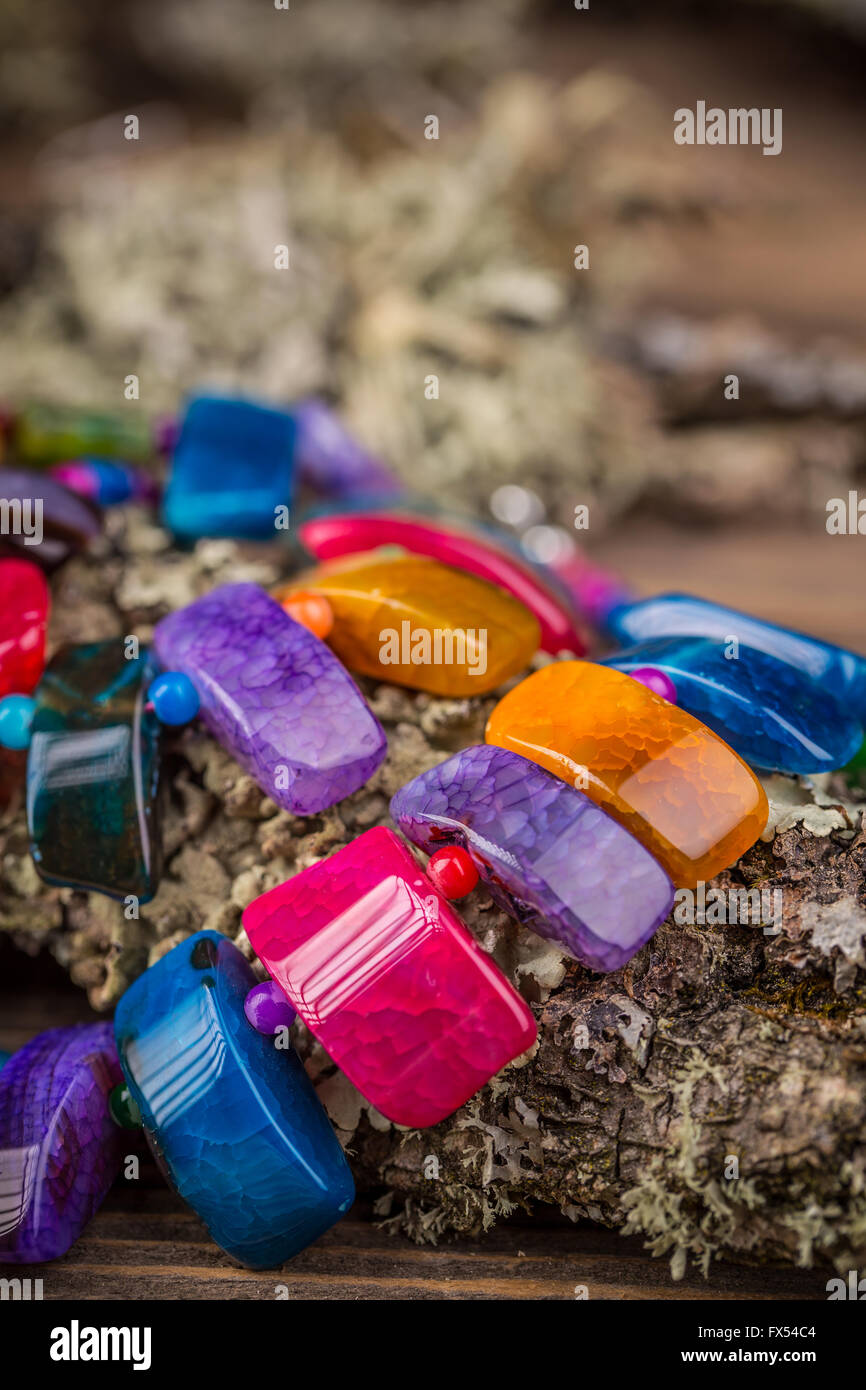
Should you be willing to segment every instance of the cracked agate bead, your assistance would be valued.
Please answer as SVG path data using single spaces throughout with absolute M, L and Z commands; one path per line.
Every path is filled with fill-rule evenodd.
M 32 857 L 39 875 L 49 884 L 95 891 L 119 898 L 131 895 L 146 903 L 158 887 L 161 858 L 159 827 L 160 724 L 144 707 L 146 691 L 154 672 L 147 652 L 127 661 L 121 637 L 97 643 L 61 648 L 50 662 L 37 689 L 27 765 L 27 808 Z
M 532 1046 L 536 1033 L 532 1012 L 470 935 L 448 902 L 425 876 L 412 855 L 392 831 L 379 826 L 362 834 L 354 842 L 258 898 L 244 911 L 243 924 L 256 953 L 330 1056 L 372 1105 L 393 1122 L 419 1129 L 434 1125 L 456 1110 L 508 1063 Z
M 401 788 L 391 800 L 391 814 L 403 833 L 427 853 L 444 853 L 439 845 L 463 846 L 495 901 L 525 925 L 595 971 L 619 969 L 648 940 L 672 908 L 674 890 L 669 878 L 650 853 L 627 831 L 584 794 L 523 757 L 498 746 L 478 745 L 466 748 Z
M 510 595 L 480 579 L 426 558 L 411 555 L 383 556 L 374 554 L 317 569 L 278 589 L 275 596 L 286 602 L 298 590 L 324 597 L 331 607 L 334 623 L 327 642 L 349 669 L 379 679 L 444 696 L 482 695 L 526 667 L 539 645 L 539 626 L 532 613 Z
M 48 1030 L 17 1051 L 0 1071 L 0 1262 L 32 1263 L 59 1258 L 70 1248 L 100 1206 L 119 1171 L 127 1142 L 110 1117 L 109 1093 L 122 1079 L 110 1023 L 98 1023 Z
M 309 518 L 301 523 L 298 534 L 303 546 L 319 560 L 326 561 L 388 545 L 398 545 L 414 555 L 426 557 L 472 574 L 508 592 L 537 618 L 542 649 L 554 654 L 565 649 L 579 656 L 585 652 L 585 642 L 570 606 L 540 572 L 526 563 L 505 544 L 497 544 L 494 535 L 461 527 L 456 522 L 403 515 L 390 511 L 342 512 Z
M 704 637 L 720 643 L 729 643 L 733 637 L 742 645 L 752 647 L 800 670 L 802 674 L 822 686 L 831 697 L 845 706 L 861 721 L 866 719 L 866 657 L 806 635 L 696 597 L 679 594 L 667 594 L 635 602 L 615 604 L 605 616 L 607 630 L 623 646 L 631 646 L 656 638 L 682 636 Z
M 14 431 L 16 451 L 21 458 L 32 463 L 51 464 L 90 455 L 102 459 L 123 459 L 133 462 L 146 460 L 153 452 L 148 422 L 130 412 L 114 415 L 62 405 L 35 404 L 25 408 L 17 418 Z
M 271 1268 L 293 1257 L 341 1218 L 354 1200 L 354 1184 L 342 1149 L 294 1049 L 280 1048 L 253 1028 L 245 1016 L 244 1001 L 257 980 L 235 945 L 214 931 L 202 931 L 184 941 L 144 972 L 122 996 L 114 1016 L 117 1047 L 129 1091 L 139 1110 L 145 1135 L 165 1176 L 206 1225 L 214 1241 L 238 1262 L 253 1268 Z
M 44 666 L 45 636 L 49 605 L 48 588 L 42 571 L 30 560 L 14 558 L 0 559 L 0 698 L 10 694 L 30 694 L 38 682 Z
M 154 646 L 162 666 L 186 673 L 199 693 L 201 718 L 212 734 L 281 808 L 304 816 L 324 810 L 362 786 L 381 763 L 386 753 L 386 736 L 348 673 L 325 644 L 292 618 L 256 584 L 243 583 L 224 585 L 160 621 L 154 631 Z
M 188 404 L 172 459 L 171 473 L 163 500 L 164 522 L 174 535 L 191 542 L 203 537 L 229 537 L 273 540 L 280 533 L 275 529 L 280 509 L 291 504 L 295 426 L 290 414 L 246 401 L 202 396 Z
M 550 664 L 515 687 L 494 709 L 487 724 L 486 741 L 526 757 L 582 790 L 627 829 L 657 858 L 676 886 L 693 888 L 699 880 L 708 880 L 737 860 L 758 839 L 767 824 L 768 804 L 763 789 L 751 770 L 720 738 L 684 710 L 674 706 L 624 674 L 593 663 L 577 661 Z
M 795 667 L 753 647 L 738 645 L 736 657 L 729 656 L 730 644 L 699 637 L 671 637 L 652 640 L 613 655 L 600 663 L 639 678 L 640 669 L 652 665 L 676 687 L 676 703 L 707 725 L 753 766 L 792 774 L 814 774 L 842 767 L 855 752 L 863 738 L 863 729 L 854 712 L 838 703 L 827 691 Z

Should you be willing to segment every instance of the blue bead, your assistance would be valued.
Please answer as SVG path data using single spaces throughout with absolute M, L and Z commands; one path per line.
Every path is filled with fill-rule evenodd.
M 242 400 L 200 397 L 188 404 L 172 460 L 172 469 L 163 504 L 164 521 L 177 537 L 189 541 L 209 536 L 278 540 L 281 532 L 277 530 L 278 508 L 290 506 L 294 464 L 295 422 L 290 414 Z
M 703 636 L 724 644 L 733 636 L 740 642 L 798 668 L 860 720 L 866 722 L 866 657 L 812 637 L 693 596 L 678 594 L 665 594 L 648 599 L 616 606 L 606 615 L 606 628 L 621 645 L 628 646 L 655 638 L 677 636 Z
M 21 695 L 8 695 L 0 700 L 0 746 L 14 750 L 22 750 L 29 747 L 31 738 L 31 727 L 37 703 L 33 697 Z
M 135 475 L 132 470 L 123 464 L 113 460 L 88 457 L 85 461 L 92 471 L 96 484 L 96 500 L 101 506 L 106 507 L 122 504 L 134 496 L 136 489 Z
M 199 710 L 199 696 L 190 678 L 180 671 L 166 671 L 157 676 L 148 688 L 147 697 L 152 704 L 157 717 L 164 725 L 182 725 L 195 718 Z
M 0 1071 L 3 1067 L 10 1059 L 12 1054 L 5 1051 L 0 1050 Z
M 651 666 L 661 671 L 676 686 L 676 703 L 714 731 L 746 761 L 759 769 L 813 775 L 845 766 L 862 741 L 862 728 L 855 709 L 841 702 L 797 667 L 754 647 L 694 636 L 657 638 L 609 656 L 601 664 L 629 673 Z
M 122 997 L 116 1009 L 115 1028 L 118 1051 L 129 1089 L 141 1112 L 143 1131 L 175 1188 L 206 1224 L 213 1239 L 234 1258 L 254 1268 L 271 1268 L 292 1257 L 341 1218 L 353 1200 L 354 1186 L 344 1154 L 323 1108 L 294 1049 L 282 1049 L 248 1025 L 243 1002 L 256 981 L 250 967 L 233 944 L 214 931 L 203 931 L 187 939 L 143 973 Z

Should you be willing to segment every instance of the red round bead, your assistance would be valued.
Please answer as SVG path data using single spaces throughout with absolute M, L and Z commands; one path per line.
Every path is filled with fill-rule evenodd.
M 468 852 L 460 846 L 445 846 L 434 852 L 427 865 L 427 873 L 432 882 L 444 896 L 450 899 L 459 899 L 471 892 L 478 882 L 479 874 Z

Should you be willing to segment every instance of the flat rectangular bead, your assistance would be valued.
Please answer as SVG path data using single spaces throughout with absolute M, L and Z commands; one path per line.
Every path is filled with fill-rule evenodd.
M 461 921 L 392 831 L 377 826 L 327 860 L 317 864 L 260 897 L 245 910 L 243 921 L 253 948 L 329 1055 L 379 1111 L 394 1122 L 415 1128 L 435 1125 L 465 1102 L 509 1062 L 532 1046 L 536 1033 L 532 1012 L 470 935 Z
M 27 766 L 27 812 L 33 859 L 40 876 L 50 884 L 99 891 L 118 898 L 134 895 L 143 903 L 156 893 L 161 865 L 158 798 L 161 727 L 155 716 L 144 709 L 146 691 L 154 671 L 148 654 L 127 661 L 122 637 L 97 643 L 61 648 L 49 663 L 36 692 L 37 706 L 33 720 Z
M 204 931 L 185 940 L 142 974 L 118 1002 L 115 1019 L 117 1047 L 129 1089 L 140 1110 L 145 1134 L 168 1179 L 206 1224 L 213 1239 L 231 1256 L 251 1268 L 270 1268 L 290 1259 L 342 1217 L 354 1199 L 354 1184 L 340 1144 L 293 1047 L 278 1049 L 273 1038 L 257 1033 L 244 1015 L 244 999 L 257 980 L 235 945 L 214 931 Z
M 102 1202 L 117 1175 L 128 1140 L 112 1121 L 108 1106 L 109 1091 L 122 1080 L 110 1022 L 53 1029 L 39 1035 L 7 1060 L 0 1073 L 0 1263 L 32 1263 L 59 1258 L 69 1249 Z
M 404 834 L 429 854 L 445 844 L 465 847 L 492 896 L 507 912 L 593 970 L 612 971 L 624 965 L 654 932 L 673 906 L 674 891 L 670 880 L 651 854 L 627 831 L 585 795 L 527 759 L 500 747 L 479 744 L 465 749 L 407 784 L 391 800 L 391 814 Z
M 386 736 L 348 673 L 325 644 L 295 620 L 255 584 L 225 585 L 158 622 L 154 634 L 154 647 L 164 668 L 184 671 L 199 692 L 201 717 L 210 731 L 280 807 L 302 815 L 315 814 L 360 788 L 385 757 Z

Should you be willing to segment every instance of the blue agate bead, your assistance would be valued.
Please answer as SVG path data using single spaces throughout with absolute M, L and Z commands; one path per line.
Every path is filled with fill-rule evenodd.
M 804 675 L 821 685 L 833 699 L 845 706 L 860 720 L 866 719 L 866 657 L 802 633 L 696 597 L 674 593 L 614 606 L 605 615 L 605 625 L 608 632 L 624 647 L 662 637 L 705 637 L 725 644 L 733 637 L 743 646 L 748 646 L 799 669 Z
M 846 764 L 862 740 L 862 728 L 854 710 L 839 703 L 825 688 L 796 667 L 754 647 L 727 643 L 697 636 L 671 636 L 644 642 L 608 657 L 600 663 L 639 678 L 640 671 L 652 666 L 675 686 L 677 704 L 715 732 L 746 761 L 758 768 L 792 774 L 813 774 L 833 770 Z
M 167 1177 L 204 1222 L 214 1240 L 233 1258 L 252 1268 L 271 1268 L 294 1256 L 342 1217 L 354 1199 L 354 1185 L 343 1151 L 294 1049 L 279 1047 L 248 1025 L 243 1003 L 256 982 L 250 966 L 232 943 L 214 931 L 202 931 L 181 943 L 141 975 L 120 999 L 114 1018 L 117 1047 L 128 1088 L 141 1113 L 144 1132 Z
M 31 696 L 11 694 L 0 699 L 0 746 L 12 750 L 22 750 L 28 748 L 31 740 L 31 727 L 38 702 Z

